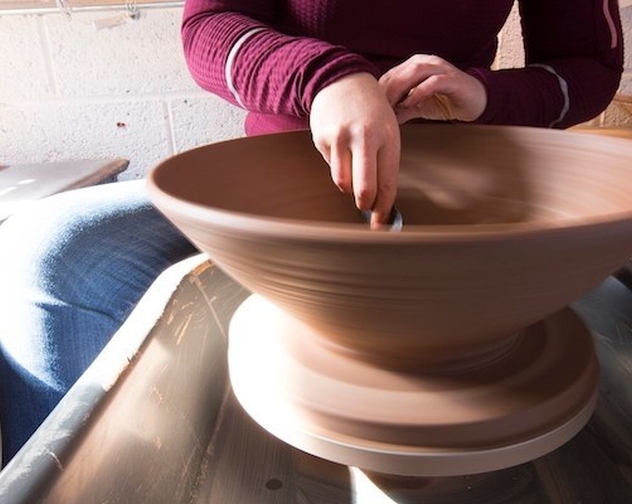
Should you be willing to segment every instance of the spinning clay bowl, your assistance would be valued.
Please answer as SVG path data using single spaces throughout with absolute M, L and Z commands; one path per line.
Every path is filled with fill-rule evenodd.
M 235 140 L 199 148 L 168 159 L 152 172 L 150 186 L 153 201 L 193 242 L 238 282 L 316 329 L 321 336 L 341 350 L 389 367 L 423 369 L 465 366 L 503 350 L 511 335 L 570 303 L 614 271 L 632 252 L 632 142 L 559 131 L 502 127 L 416 125 L 403 127 L 401 170 L 397 205 L 405 220 L 402 232 L 369 231 L 349 197 L 340 193 L 330 180 L 328 168 L 305 132 Z
M 277 436 L 306 451 L 342 463 L 388 473 L 414 475 L 464 474 L 506 467 L 544 454 L 571 438 L 586 423 L 595 405 L 598 369 L 589 331 L 566 306 L 615 271 L 632 253 L 632 142 L 622 139 L 543 129 L 462 125 L 409 125 L 402 127 L 402 153 L 396 205 L 404 217 L 402 231 L 370 230 L 348 195 L 341 193 L 330 180 L 329 168 L 313 146 L 308 131 L 234 140 L 201 147 L 169 158 L 152 171 L 148 187 L 154 204 L 224 271 L 255 294 L 236 311 L 231 328 L 229 352 L 232 385 L 239 400 L 256 420 Z

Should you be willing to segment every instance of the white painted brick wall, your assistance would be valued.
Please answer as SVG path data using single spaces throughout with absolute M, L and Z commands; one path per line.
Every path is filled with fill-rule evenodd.
M 0 165 L 23 163 L 120 156 L 130 159 L 130 166 L 120 179 L 142 178 L 150 168 L 169 155 L 198 145 L 243 135 L 243 111 L 199 89 L 188 74 L 180 45 L 181 8 L 170 9 L 145 9 L 139 21 L 129 21 L 113 28 L 97 29 L 98 21 L 119 16 L 120 12 L 74 12 L 70 20 L 61 14 L 0 16 L 0 30 L 3 40 L 3 52 L 0 65 Z
M 199 89 L 189 76 L 182 54 L 180 39 L 181 8 L 143 9 L 141 19 L 98 30 L 97 24 L 122 16 L 122 11 L 90 12 L 74 12 L 70 20 L 60 13 L 33 15 L 0 15 L 0 32 L 2 36 L 2 55 L 0 59 L 0 165 L 88 158 L 121 156 L 130 159 L 130 167 L 120 179 L 142 178 L 151 167 L 167 156 L 202 144 L 242 136 L 244 112 Z M 518 17 L 515 11 L 500 37 L 500 49 L 496 67 L 520 66 L 523 59 Z M 632 126 L 632 116 L 623 105 L 595 119 L 598 124 L 609 122 Z M 632 46 L 632 7 L 622 9 L 627 45 Z M 622 93 L 632 94 L 632 75 L 626 72 L 621 88 Z M 632 72 L 632 59 L 626 54 L 626 67 Z

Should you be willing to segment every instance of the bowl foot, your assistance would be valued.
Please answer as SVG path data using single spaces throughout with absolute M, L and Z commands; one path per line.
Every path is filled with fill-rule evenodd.
M 483 365 L 452 373 L 423 372 L 405 373 L 384 369 L 322 344 L 322 340 L 312 329 L 257 295 L 252 295 L 235 311 L 229 330 L 229 374 L 236 397 L 246 411 L 266 430 L 296 448 L 331 461 L 382 473 L 409 476 L 447 476 L 479 473 L 508 467 L 532 460 L 553 450 L 571 439 L 588 421 L 595 407 L 597 393 L 598 367 L 590 332 L 581 320 L 569 307 L 523 330 L 516 342 L 505 354 Z

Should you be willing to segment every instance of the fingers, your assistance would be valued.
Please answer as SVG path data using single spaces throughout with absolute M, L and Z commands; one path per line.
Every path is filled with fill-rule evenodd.
M 315 144 L 329 165 L 332 181 L 342 192 L 353 196 L 357 208 L 361 210 L 371 210 L 375 202 L 377 191 L 377 164 L 376 159 L 377 153 L 373 151 L 370 143 L 361 141 L 348 141 L 345 137 L 337 138 L 333 145 L 327 145 L 322 142 Z
M 363 211 L 373 209 L 376 203 L 378 193 L 383 190 L 379 187 L 381 179 L 387 178 L 383 175 L 378 179 L 378 173 L 380 169 L 378 165 L 378 155 L 372 143 L 364 140 L 356 140 L 351 143 L 341 141 L 331 146 L 328 162 L 330 166 L 331 177 L 335 185 L 343 192 L 352 196 L 357 208 Z
M 319 143 L 317 147 L 330 167 L 332 181 L 343 192 L 353 197 L 356 207 L 362 211 L 371 211 L 371 228 L 379 228 L 389 223 L 391 212 L 396 196 L 400 154 L 400 141 L 399 134 L 395 134 L 376 151 L 374 142 L 361 140 L 350 143 L 339 141 L 330 146 Z
M 379 167 L 377 171 L 377 185 L 378 189 L 372 209 L 371 224 L 371 228 L 378 229 L 390 223 L 391 214 L 395 201 L 397 189 L 397 177 L 399 169 L 401 148 L 399 134 L 391 142 L 383 146 L 378 153 L 377 159 L 377 163 Z
M 487 93 L 483 84 L 477 79 L 439 57 L 426 55 L 416 55 L 384 74 L 379 83 L 395 110 L 399 124 L 414 118 L 421 118 L 435 120 L 450 120 L 473 121 L 482 114 L 487 104 Z
M 351 158 L 351 169 L 353 181 L 353 193 L 356 207 L 363 211 L 373 209 L 378 191 L 378 177 L 377 153 L 371 143 L 363 141 L 353 147 Z
M 341 191 L 347 194 L 353 194 L 352 156 L 351 151 L 344 145 L 337 143 L 330 149 L 330 157 L 327 161 L 329 163 L 332 181 Z
M 444 73 L 449 63 L 439 57 L 430 55 L 415 55 L 399 65 L 395 66 L 387 72 L 380 78 L 379 83 L 383 90 L 389 102 L 393 107 L 399 104 L 409 96 L 410 91 L 420 83 L 432 76 Z
M 397 174 L 399 166 L 399 127 L 393 107 L 388 103 L 377 80 L 371 74 L 352 74 L 324 87 L 313 100 L 310 115 L 310 126 L 314 143 L 330 166 L 332 180 L 340 190 L 352 196 L 357 207 L 361 210 L 374 210 L 373 220 L 378 223 L 387 223 L 395 194 Z

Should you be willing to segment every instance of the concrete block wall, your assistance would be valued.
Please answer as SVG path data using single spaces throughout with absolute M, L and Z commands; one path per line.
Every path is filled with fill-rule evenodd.
M 152 166 L 172 154 L 206 143 L 242 136 L 244 112 L 199 89 L 188 74 L 180 46 L 181 6 L 156 9 L 141 9 L 141 18 L 135 21 L 128 17 L 125 11 L 75 11 L 69 19 L 60 12 L 0 15 L 0 31 L 3 40 L 0 61 L 0 165 L 120 156 L 130 159 L 130 167 L 120 179 L 142 178 Z M 522 61 L 522 46 L 516 10 L 501 35 L 497 67 L 518 66 Z M 592 123 L 632 126 L 632 104 L 618 100 Z M 621 93 L 632 95 L 632 58 L 628 56 Z M 622 14 L 626 28 L 626 42 L 632 48 L 632 8 L 623 8 Z
M 124 11 L 74 12 L 69 20 L 60 13 L 0 16 L 0 32 L 3 38 L 3 53 L 0 62 L 0 165 L 73 159 L 121 156 L 130 159 L 130 167 L 119 179 L 143 178 L 149 168 L 172 154 L 202 144 L 243 135 L 243 111 L 199 89 L 189 76 L 181 50 L 179 35 L 181 8 L 142 9 L 140 19 L 133 21 Z M 105 24 L 117 24 L 108 28 L 98 28 Z

